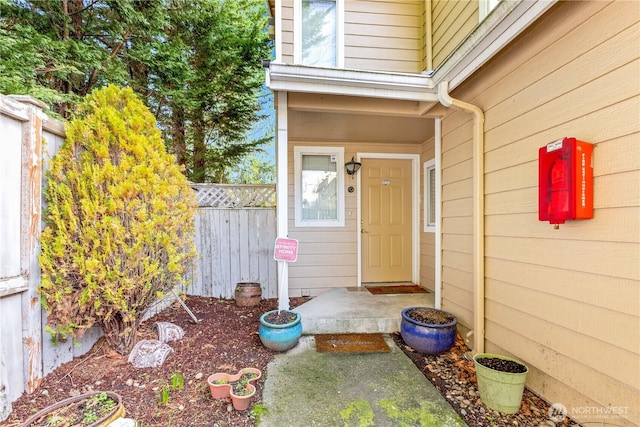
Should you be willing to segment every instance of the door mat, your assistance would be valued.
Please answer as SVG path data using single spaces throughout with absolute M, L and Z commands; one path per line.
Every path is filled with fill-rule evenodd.
M 416 285 L 406 285 L 390 286 L 366 286 L 367 290 L 372 294 L 397 294 L 420 293 L 429 293 L 426 289 Z
M 375 352 L 391 352 L 389 347 L 381 334 L 377 333 L 356 333 L 352 334 L 321 334 L 315 335 L 316 352 L 333 353 Z

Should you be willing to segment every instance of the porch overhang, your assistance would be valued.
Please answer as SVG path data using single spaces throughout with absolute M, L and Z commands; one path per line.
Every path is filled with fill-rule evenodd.
M 328 94 L 415 101 L 434 104 L 438 102 L 437 89 L 429 75 L 381 72 L 343 69 L 323 68 L 308 66 L 284 64 L 271 62 L 266 72 L 267 85 L 271 90 L 276 91 Z

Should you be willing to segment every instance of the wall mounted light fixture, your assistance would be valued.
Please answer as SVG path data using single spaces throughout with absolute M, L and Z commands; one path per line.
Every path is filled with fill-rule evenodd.
M 345 167 L 347 174 L 353 176 L 360 169 L 361 165 L 361 163 L 355 161 L 353 155 L 352 158 L 350 162 L 345 163 Z

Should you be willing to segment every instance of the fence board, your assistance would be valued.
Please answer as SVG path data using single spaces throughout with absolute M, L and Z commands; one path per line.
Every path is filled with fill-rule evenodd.
M 233 299 L 236 283 L 249 281 L 260 283 L 263 290 L 263 298 L 277 297 L 276 263 L 273 257 L 273 247 L 276 235 L 275 224 L 275 208 L 220 209 L 201 207 L 198 212 L 196 224 L 196 247 L 198 254 L 192 280 L 192 287 L 186 289 L 187 294 Z

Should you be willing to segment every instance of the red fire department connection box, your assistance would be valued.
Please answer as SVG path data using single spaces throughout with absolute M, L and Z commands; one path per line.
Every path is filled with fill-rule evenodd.
M 553 225 L 563 224 L 567 220 L 593 218 L 593 164 L 592 159 L 593 145 L 573 138 L 564 138 L 564 139 L 553 142 L 539 149 L 539 221 L 548 221 Z

